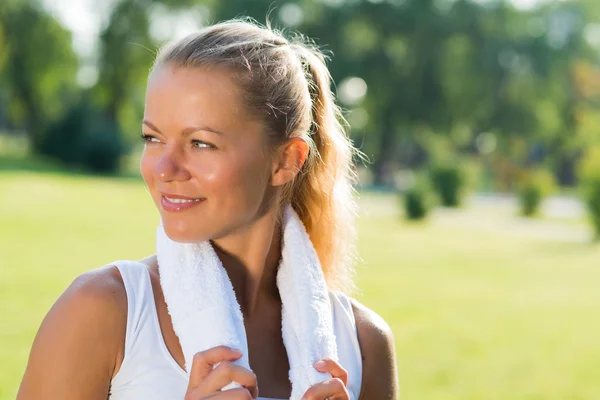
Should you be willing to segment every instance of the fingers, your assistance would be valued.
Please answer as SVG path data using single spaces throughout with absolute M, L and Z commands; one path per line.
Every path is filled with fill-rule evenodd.
M 330 373 L 333 378 L 322 383 L 313 386 L 307 390 L 303 397 L 303 400 L 321 400 L 325 399 L 334 400 L 344 400 L 349 399 L 349 394 L 346 388 L 346 385 L 348 381 L 348 375 L 346 370 L 334 360 L 327 358 L 319 361 L 314 365 L 315 369 L 320 372 Z
M 189 379 L 188 390 L 192 389 L 200 385 L 202 381 L 206 378 L 213 369 L 213 366 L 224 361 L 233 361 L 239 359 L 243 354 L 238 350 L 223 346 L 218 346 L 202 352 L 198 352 L 194 356 Z
M 243 386 L 244 390 L 248 391 L 254 399 L 258 395 L 257 385 L 257 379 L 255 374 L 251 371 L 243 367 L 234 364 L 228 361 L 223 361 L 211 372 L 206 377 L 198 386 L 195 391 L 197 395 L 205 395 L 214 393 L 220 390 L 231 382 L 236 382 Z
M 223 392 L 216 393 L 210 396 L 204 398 L 204 399 L 225 400 L 251 400 L 256 398 L 256 396 L 250 394 L 247 389 L 241 388 L 237 388 L 239 389 L 234 389 Z
M 322 400 L 326 399 L 333 400 L 349 400 L 349 394 L 344 384 L 341 379 L 337 378 L 333 378 L 329 380 L 319 384 L 315 385 L 308 389 L 302 398 L 302 400 Z
M 348 384 L 348 375 L 346 370 L 339 364 L 335 361 L 329 358 L 325 358 L 317 362 L 314 366 L 317 371 L 322 372 L 327 372 L 331 374 L 333 378 L 339 378 L 343 382 L 344 386 Z

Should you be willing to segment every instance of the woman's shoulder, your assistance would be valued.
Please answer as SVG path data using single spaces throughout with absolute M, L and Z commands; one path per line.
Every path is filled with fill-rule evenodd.
M 334 290 L 329 292 L 331 300 L 343 307 L 345 311 L 352 313 L 359 334 L 369 338 L 373 337 L 377 341 L 386 341 L 393 340 L 393 336 L 390 328 L 386 321 L 374 311 L 364 305 L 354 298 L 341 291 Z
M 76 277 L 54 304 L 47 317 L 67 319 L 75 323 L 81 322 L 85 324 L 81 331 L 102 328 L 107 338 L 120 342 L 126 329 L 128 304 L 126 290 L 120 270 L 113 262 L 100 267 L 86 271 Z
M 106 265 L 90 270 L 84 272 L 75 278 L 69 286 L 59 298 L 53 307 L 66 312 L 67 311 L 74 312 L 74 315 L 86 313 L 93 313 L 99 318 L 113 321 L 118 320 L 126 322 L 127 310 L 127 295 L 122 275 L 116 264 L 111 263 Z
M 51 307 L 41 324 L 33 343 L 18 398 L 50 398 L 49 392 L 58 397 L 69 394 L 73 394 L 80 398 L 95 398 L 101 392 L 106 391 L 118 362 L 122 355 L 123 343 L 127 320 L 127 297 L 122 279 L 118 269 L 115 265 L 110 264 L 102 267 L 87 271 L 77 276 Z M 72 382 L 85 382 L 77 387 L 78 393 L 73 393 Z
M 357 330 L 362 331 L 363 335 L 374 340 L 381 342 L 393 341 L 393 335 L 391 329 L 385 320 L 373 310 L 367 307 L 354 298 L 348 297 L 356 320 Z
M 126 300 L 126 294 L 123 280 L 120 271 L 114 262 L 106 265 L 90 270 L 84 272 L 75 278 L 64 294 L 70 293 L 74 296 L 88 299 L 98 301 L 109 307 L 122 300 Z
M 394 339 L 391 329 L 385 320 L 374 311 L 362 304 L 354 298 L 349 298 L 353 311 L 355 319 L 359 344 L 363 360 L 363 381 L 360 399 L 396 399 L 398 391 L 397 370 L 395 352 Z
M 94 269 L 86 271 L 77 276 L 59 299 L 65 298 L 65 301 L 70 301 L 75 306 L 85 303 L 87 310 L 94 310 L 103 311 L 104 318 L 113 320 L 117 318 L 120 322 L 126 322 L 128 303 L 128 295 L 125 280 L 127 275 L 132 273 L 137 277 L 147 272 L 153 275 L 156 264 L 155 257 L 152 256 L 139 261 L 127 260 L 116 261 Z

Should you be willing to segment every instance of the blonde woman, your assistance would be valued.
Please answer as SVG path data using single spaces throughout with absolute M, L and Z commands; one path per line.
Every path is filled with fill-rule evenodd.
M 209 242 L 227 275 L 241 311 L 247 344 L 248 368 L 240 366 L 243 350 L 219 345 L 196 353 L 188 366 L 174 326 L 156 255 L 138 262 L 114 263 L 80 275 L 57 301 L 44 320 L 34 342 L 17 399 L 124 399 L 293 399 L 290 349 L 282 337 L 282 295 L 276 278 L 282 255 L 282 214 L 288 206 L 302 223 L 318 258 L 331 309 L 331 329 L 338 357 L 317 360 L 311 367 L 328 377 L 302 390 L 302 399 L 349 399 L 378 400 L 395 399 L 398 391 L 392 334 L 384 320 L 345 294 L 352 288 L 351 276 L 355 241 L 352 156 L 355 152 L 340 122 L 340 115 L 330 88 L 330 77 L 321 52 L 299 40 L 289 41 L 273 30 L 245 21 L 232 21 L 211 26 L 162 49 L 149 76 L 142 133 L 145 144 L 140 170 L 161 217 L 162 228 L 172 243 Z M 296 332 L 309 338 L 313 332 Z

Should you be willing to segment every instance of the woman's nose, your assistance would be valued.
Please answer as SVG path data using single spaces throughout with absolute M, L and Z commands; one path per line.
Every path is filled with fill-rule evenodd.
M 155 176 L 161 181 L 165 182 L 170 181 L 181 181 L 190 179 L 190 174 L 187 168 L 185 167 L 184 156 L 181 152 L 175 149 L 165 149 L 164 153 L 160 157 L 154 169 Z

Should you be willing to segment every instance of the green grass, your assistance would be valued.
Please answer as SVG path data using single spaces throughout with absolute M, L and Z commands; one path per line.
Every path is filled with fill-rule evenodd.
M 600 322 L 597 316 L 600 303 L 600 248 L 587 244 L 552 242 L 488 230 L 474 230 L 471 225 L 425 224 L 407 224 L 398 216 L 395 199 L 389 196 L 364 196 L 360 204 L 372 214 L 360 219 L 360 253 L 363 261 L 358 270 L 359 300 L 383 315 L 395 334 L 402 398 L 421 400 L 587 400 L 600 398 Z M 158 216 L 140 181 L 7 171 L 0 174 L 0 400 L 13 399 L 22 375 L 31 343 L 43 317 L 59 295 L 78 274 L 117 259 L 138 259 L 152 253 Z

